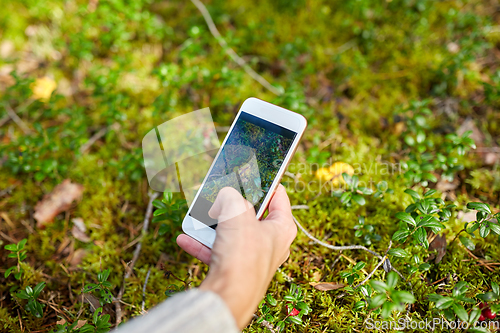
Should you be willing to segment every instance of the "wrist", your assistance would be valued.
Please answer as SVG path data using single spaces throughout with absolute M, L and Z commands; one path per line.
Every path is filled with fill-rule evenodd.
M 210 271 L 206 278 L 202 283 L 199 288 L 201 290 L 211 291 L 217 294 L 223 300 L 233 316 L 238 327 L 242 329 L 248 324 L 251 319 L 254 312 L 262 298 L 267 288 L 267 284 L 260 281 L 250 280 L 248 275 L 239 277 L 233 272 L 237 271 L 234 268 L 228 271 Z

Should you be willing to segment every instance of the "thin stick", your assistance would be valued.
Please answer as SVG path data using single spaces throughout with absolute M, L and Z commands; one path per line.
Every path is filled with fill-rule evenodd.
M 384 258 L 379 254 L 369 249 L 364 246 L 359 245 L 343 246 L 334 246 L 321 241 L 310 234 L 300 223 L 292 214 L 292 216 L 296 224 L 303 233 L 316 243 L 323 246 L 336 251 L 347 250 L 363 250 L 368 252 L 380 259 Z
M 145 280 L 144 287 L 143 285 L 142 304 L 142 308 L 141 306 L 142 312 L 145 312 L 145 301 L 146 297 L 145 292 L 146 294 L 146 289 L 149 278 L 151 271 L 151 266 L 148 270 Z
M 133 257 L 125 272 L 121 288 L 116 298 L 113 299 L 113 303 L 115 304 L 116 320 L 116 327 L 120 324 L 122 320 L 122 311 L 120 303 L 122 298 L 125 291 L 126 280 L 130 277 L 133 271 L 135 264 L 138 259 L 142 246 L 142 239 L 138 243 L 134 251 Z M 158 192 L 154 192 L 150 195 L 150 199 L 146 211 L 142 229 L 142 233 L 145 234 L 147 231 L 149 225 L 149 221 L 152 214 L 153 206 L 153 201 L 158 197 L 159 193 Z
M 306 210 L 310 208 L 308 205 L 295 205 L 291 206 L 292 211 L 293 210 L 304 209 Z
M 6 110 L 8 115 L 21 129 L 26 135 L 31 133 L 31 130 L 16 113 L 11 107 L 10 105 L 5 105 Z
M 190 0 L 198 9 L 201 13 L 205 20 L 208 26 L 211 33 L 221 46 L 234 62 L 235 62 L 245 70 L 245 72 L 264 87 L 274 94 L 279 96 L 281 93 L 278 89 L 273 86 L 265 79 L 251 68 L 233 49 L 229 47 L 227 43 L 222 37 L 214 23 L 212 18 L 210 14 L 206 8 L 203 3 L 198 0 Z
M 113 123 L 112 125 L 105 127 L 101 129 L 96 133 L 84 144 L 80 147 L 80 153 L 84 154 L 94 143 L 100 139 L 111 129 L 112 129 L 116 130 L 118 127 L 118 123 Z

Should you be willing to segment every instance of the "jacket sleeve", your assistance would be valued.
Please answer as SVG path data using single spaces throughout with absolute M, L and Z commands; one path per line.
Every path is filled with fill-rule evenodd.
M 164 302 L 152 309 L 145 315 L 135 318 L 120 326 L 113 332 L 120 333 L 134 333 L 138 332 L 153 333 L 225 333 L 235 333 L 239 332 L 234 319 L 230 311 L 223 300 L 216 294 L 210 291 L 201 291 L 197 289 L 193 289 L 173 296 Z

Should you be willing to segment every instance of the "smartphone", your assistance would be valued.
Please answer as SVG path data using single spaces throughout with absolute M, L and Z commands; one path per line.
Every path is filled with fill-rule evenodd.
M 250 98 L 245 100 L 237 114 L 208 172 L 195 196 L 183 221 L 182 228 L 186 234 L 211 248 L 215 240 L 217 221 L 211 218 L 208 213 L 220 189 L 227 186 L 231 186 L 240 192 L 254 207 L 258 220 L 262 217 L 288 165 L 296 150 L 307 125 L 307 121 L 302 115 L 256 98 Z

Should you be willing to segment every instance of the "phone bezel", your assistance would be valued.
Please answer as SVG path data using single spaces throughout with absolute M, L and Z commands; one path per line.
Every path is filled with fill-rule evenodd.
M 242 111 L 288 129 L 297 133 L 291 146 L 259 210 L 256 214 L 256 218 L 260 219 L 266 211 L 273 194 L 279 184 L 284 173 L 299 144 L 301 138 L 307 126 L 307 122 L 306 118 L 299 114 L 254 97 L 251 97 L 244 101 L 239 110 L 220 148 L 214 159 L 215 162 L 232 131 L 234 126 Z M 189 215 L 192 208 L 191 204 L 182 223 L 182 230 L 189 236 L 197 240 L 211 249 L 217 232 Z M 205 183 L 207 177 L 210 173 L 214 165 L 213 162 L 194 198 L 192 203 L 196 201 Z

